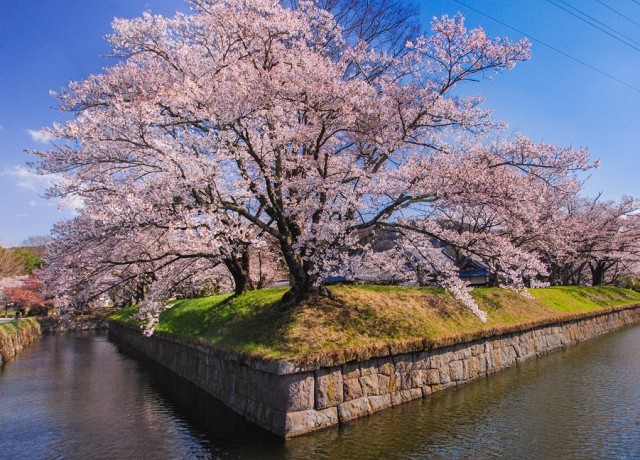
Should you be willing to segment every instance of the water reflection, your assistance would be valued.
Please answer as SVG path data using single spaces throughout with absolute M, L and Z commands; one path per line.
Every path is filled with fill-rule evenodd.
M 5 458 L 400 458 L 477 458 L 500 457 L 527 458 L 640 458 L 640 325 L 613 333 L 479 381 L 420 400 L 357 421 L 285 443 L 266 432 L 247 423 L 205 393 L 157 365 L 136 361 L 118 352 L 105 337 L 88 334 L 44 337 L 0 370 L 0 457 Z

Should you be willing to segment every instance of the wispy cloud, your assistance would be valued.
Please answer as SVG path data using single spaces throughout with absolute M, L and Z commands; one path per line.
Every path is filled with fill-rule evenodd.
M 16 185 L 17 186 L 39 192 L 50 186 L 57 178 L 55 175 L 40 175 L 29 170 L 22 166 L 15 166 L 11 167 L 5 167 L 0 174 L 0 176 L 11 177 Z
M 30 136 L 33 141 L 46 144 L 50 142 L 53 138 L 49 135 L 43 130 L 37 130 L 27 129 L 27 132 Z
M 55 174 L 41 175 L 31 171 L 23 166 L 6 167 L 0 171 L 0 178 L 2 176 L 11 178 L 15 186 L 29 190 L 38 194 L 43 194 L 47 188 L 63 180 L 59 175 Z M 28 201 L 28 205 L 33 208 L 58 206 L 59 209 L 68 209 L 73 216 L 78 215 L 79 211 L 84 207 L 84 202 L 80 197 L 72 195 L 61 200 L 55 199 L 51 200 L 31 199 Z M 25 216 L 16 216 L 19 217 L 27 217 Z

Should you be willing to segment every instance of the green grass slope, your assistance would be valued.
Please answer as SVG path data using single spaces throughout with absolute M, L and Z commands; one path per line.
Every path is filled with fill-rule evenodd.
M 0 324 L 0 340 L 7 339 L 12 336 L 16 334 L 16 332 L 26 329 L 33 325 L 37 323 L 37 319 L 33 318 L 25 318 L 15 321 L 8 322 Z
M 336 286 L 330 287 L 337 299 L 316 298 L 292 307 L 283 307 L 279 302 L 287 288 L 268 289 L 246 293 L 237 297 L 222 295 L 174 302 L 173 306 L 162 313 L 156 331 L 267 358 L 290 358 L 307 357 L 343 349 L 362 349 L 379 347 L 389 343 L 420 341 L 425 339 L 437 342 L 453 337 L 504 329 L 616 306 L 640 304 L 640 293 L 625 289 L 610 287 L 559 287 L 529 290 L 535 299 L 529 299 L 509 290 L 492 288 L 476 288 L 472 294 L 482 309 L 488 312 L 488 321 L 484 324 L 457 302 L 444 289 L 389 286 Z M 129 323 L 135 307 L 121 310 L 110 318 Z

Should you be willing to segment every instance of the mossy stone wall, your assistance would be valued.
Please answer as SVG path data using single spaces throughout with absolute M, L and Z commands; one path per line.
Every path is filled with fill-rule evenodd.
M 3 328 L 5 333 L 0 334 L 0 366 L 12 358 L 27 346 L 34 340 L 42 335 L 42 330 L 38 320 L 31 318 L 16 320 L 20 322 L 20 327 L 14 328 Z
M 290 438 L 342 423 L 458 385 L 480 378 L 527 360 L 561 349 L 618 328 L 640 321 L 640 306 L 614 308 L 606 312 L 596 312 L 561 322 L 534 326 L 431 349 L 380 355 L 333 365 L 309 364 L 302 365 L 285 361 L 267 361 L 159 334 L 146 338 L 135 328 L 119 323 L 112 323 L 109 328 L 110 337 L 128 353 L 152 359 L 202 388 L 250 421 L 284 438 Z

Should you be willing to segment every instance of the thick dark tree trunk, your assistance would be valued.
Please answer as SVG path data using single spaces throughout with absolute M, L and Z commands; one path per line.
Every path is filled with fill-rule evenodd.
M 591 271 L 592 275 L 592 286 L 599 286 L 604 284 L 605 268 L 604 264 L 598 263 L 590 266 Z
M 250 277 L 249 256 L 248 250 L 244 250 L 241 257 L 233 257 L 224 260 L 224 263 L 234 280 L 234 291 L 235 295 L 239 295 L 243 293 L 254 289 L 253 283 Z
M 490 272 L 487 279 L 487 286 L 490 287 L 497 287 L 498 285 L 498 277 L 496 273 L 494 272 Z
M 282 254 L 290 274 L 290 284 L 291 288 L 283 297 L 282 301 L 286 304 L 293 304 L 315 295 L 332 297 L 332 295 L 325 286 L 325 282 L 321 275 L 314 274 L 315 270 L 313 263 L 304 260 L 294 253 L 293 249 L 288 244 L 281 244 Z

